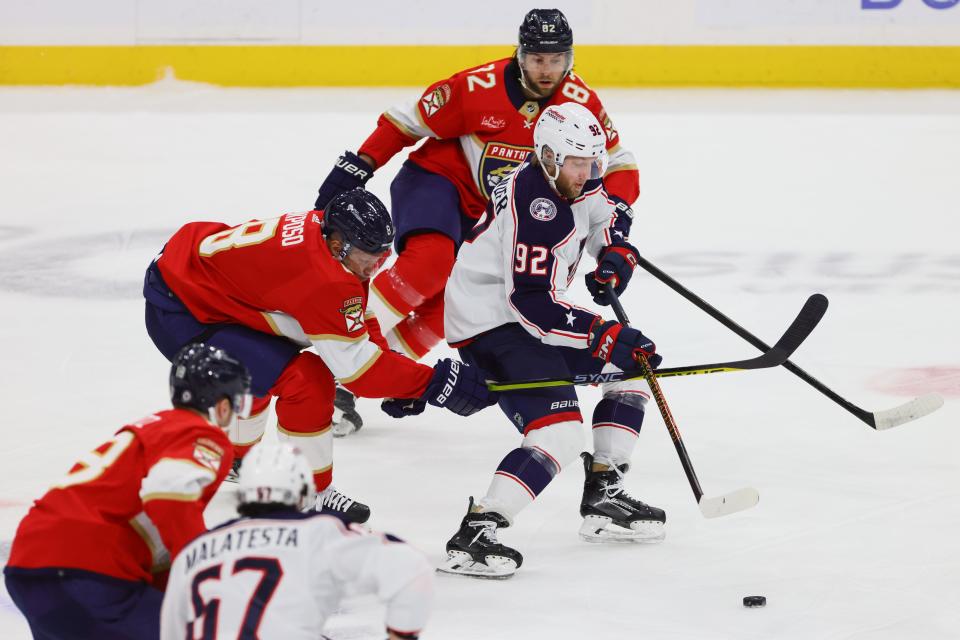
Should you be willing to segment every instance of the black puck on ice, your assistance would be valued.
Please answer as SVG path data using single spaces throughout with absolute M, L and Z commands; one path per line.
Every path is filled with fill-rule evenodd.
M 766 597 L 762 596 L 747 596 L 743 598 L 743 606 L 750 608 L 755 608 L 764 607 L 766 604 Z

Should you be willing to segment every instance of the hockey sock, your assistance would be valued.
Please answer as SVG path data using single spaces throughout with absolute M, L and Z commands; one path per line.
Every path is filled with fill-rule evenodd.
M 444 301 L 444 294 L 442 290 L 423 303 L 413 314 L 406 317 L 387 334 L 386 339 L 390 348 L 402 353 L 415 360 L 421 359 L 435 346 L 442 341 L 444 333 L 443 317 Z
M 494 511 L 502 515 L 511 523 L 518 513 L 535 499 L 546 487 L 559 471 L 557 464 L 550 458 L 538 449 L 524 447 L 515 449 L 508 453 L 499 465 L 485 496 L 477 503 L 483 511 Z
M 233 420 L 226 431 L 233 446 L 235 459 L 242 459 L 249 449 L 260 441 L 265 431 L 271 399 L 270 395 L 254 398 L 249 418 Z
M 303 352 L 291 360 L 270 392 L 277 396 L 276 410 L 278 421 L 278 436 L 280 440 L 290 442 L 304 453 L 312 469 L 316 488 L 318 492 L 329 486 L 332 480 L 332 457 L 333 437 L 331 428 L 334 405 L 335 386 L 332 375 L 319 356 L 310 352 Z
M 619 465 L 630 461 L 644 417 L 644 408 L 645 398 L 640 395 L 625 398 L 623 393 L 610 396 L 605 396 L 594 409 L 592 434 L 594 446 L 594 456 L 598 463 L 611 463 Z
M 383 331 L 387 333 L 413 310 L 438 293 L 442 292 L 453 266 L 455 255 L 454 243 L 450 238 L 438 233 L 423 233 L 409 237 L 393 265 L 371 281 L 367 309 L 376 315 Z

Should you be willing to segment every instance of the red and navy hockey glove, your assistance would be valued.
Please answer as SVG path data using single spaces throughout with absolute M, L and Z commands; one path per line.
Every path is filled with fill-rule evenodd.
M 421 399 L 432 405 L 445 408 L 461 416 L 469 416 L 499 401 L 499 393 L 488 390 L 486 382 L 486 373 L 478 367 L 459 361 L 446 358 L 437 362 L 434 368 L 434 373 Z
M 637 355 L 641 353 L 646 356 L 651 367 L 655 369 L 661 365 L 662 358 L 656 351 L 656 346 L 652 341 L 637 330 L 614 321 L 604 321 L 598 318 L 590 329 L 590 351 L 594 357 L 613 364 L 623 370 L 628 371 L 633 371 L 637 369 Z
M 594 272 L 585 275 L 585 283 L 595 302 L 599 305 L 609 305 L 609 301 L 606 291 L 606 286 L 612 286 L 617 295 L 622 294 L 629 282 L 637 263 L 639 253 L 635 247 L 624 241 L 616 241 L 612 244 L 602 248 L 598 256 L 598 266 Z
M 353 189 L 357 187 L 363 187 L 373 174 L 374 169 L 358 155 L 346 150 L 338 159 L 334 167 L 320 186 L 315 204 L 315 209 L 320 210 L 325 209 L 328 203 L 339 194 Z

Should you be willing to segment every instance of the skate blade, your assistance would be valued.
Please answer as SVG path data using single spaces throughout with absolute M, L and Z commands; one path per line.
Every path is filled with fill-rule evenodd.
M 513 560 L 497 556 L 486 556 L 487 564 L 473 561 L 469 554 L 457 551 L 448 551 L 448 559 L 437 568 L 438 572 L 475 578 L 499 580 L 507 579 L 513 576 L 517 568 L 516 564 Z
M 629 529 L 613 523 L 611 518 L 591 515 L 585 517 L 579 532 L 581 540 L 592 543 L 626 543 L 653 544 L 661 542 L 665 537 L 665 530 L 662 522 L 656 521 L 633 521 Z

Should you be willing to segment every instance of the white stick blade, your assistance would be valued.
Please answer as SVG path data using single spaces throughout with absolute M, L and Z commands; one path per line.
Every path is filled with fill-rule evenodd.
M 759 494 L 757 490 L 752 488 L 745 488 L 720 496 L 711 498 L 701 497 L 699 504 L 702 515 L 706 518 L 712 518 L 725 516 L 754 507 L 759 501 Z
M 942 407 L 944 403 L 943 397 L 935 393 L 931 393 L 914 399 L 900 406 L 887 410 L 873 413 L 877 431 L 888 429 L 918 419 L 931 413 Z

